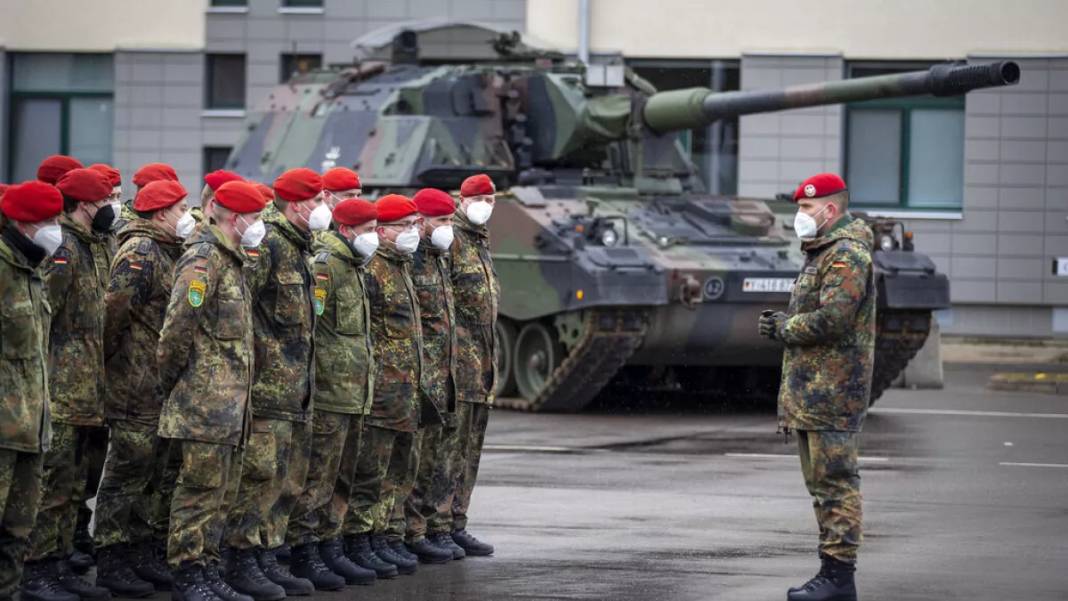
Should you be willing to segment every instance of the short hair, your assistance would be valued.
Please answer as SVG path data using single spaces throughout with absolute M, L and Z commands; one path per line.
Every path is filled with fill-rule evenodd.
M 155 214 L 159 212 L 160 209 L 146 211 L 134 209 L 134 213 L 139 217 L 143 219 L 150 220 Z
M 80 202 L 64 194 L 63 197 L 63 211 L 66 215 L 72 213 L 77 210 L 79 203 Z
M 275 206 L 280 213 L 284 213 L 286 208 L 289 204 L 289 202 L 281 198 L 276 195 L 273 201 Z
M 849 205 L 849 194 L 847 190 L 843 190 L 824 198 L 826 200 L 836 205 L 840 212 L 843 212 L 847 210 Z
M 214 190 L 207 184 L 205 184 L 201 192 L 200 199 L 200 206 L 202 207 L 206 206 L 207 202 L 214 197 Z

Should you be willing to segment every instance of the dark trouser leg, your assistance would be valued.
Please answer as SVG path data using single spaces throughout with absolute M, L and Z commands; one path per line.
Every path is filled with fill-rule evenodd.
M 72 545 L 86 553 L 93 553 L 93 541 L 89 533 L 89 525 L 94 513 L 88 507 L 85 501 L 97 495 L 102 477 L 106 454 L 109 442 L 109 429 L 105 427 L 84 427 L 87 439 L 85 448 L 86 464 L 85 470 L 86 476 L 86 482 L 79 499 L 75 499 L 77 509 L 76 526 Z
M 425 430 L 421 429 L 404 437 L 404 444 L 398 444 L 394 446 L 394 453 L 396 457 L 398 473 L 396 479 L 388 478 L 394 486 L 390 515 L 386 528 L 387 537 L 392 540 L 403 540 L 407 531 L 406 507 L 413 492 L 420 467 L 421 459 L 419 451 Z M 393 459 L 391 457 L 391 469 Z
M 395 439 L 398 432 L 374 426 L 368 426 L 363 429 L 362 440 L 359 449 L 357 465 L 342 532 L 346 535 L 372 534 L 376 523 L 385 524 L 386 516 L 375 516 L 374 511 L 383 509 L 387 503 L 382 503 L 384 481 L 387 475 Z
M 452 505 L 453 530 L 465 530 L 468 520 L 468 511 L 476 481 L 489 418 L 490 406 L 483 403 L 475 403 L 459 402 L 458 406 L 459 420 L 459 442 L 461 446 L 462 466 L 458 473 Z
M 455 481 L 454 472 L 455 460 L 448 455 L 454 433 L 453 429 L 442 425 L 435 425 L 425 429 L 421 436 L 419 456 L 420 460 L 415 485 L 412 492 L 404 506 L 407 523 L 407 538 L 411 541 L 417 541 L 428 534 L 428 527 L 431 534 L 448 533 L 451 526 L 451 492 Z
M 39 454 L 0 449 L 0 598 L 10 599 L 18 589 L 22 575 L 23 565 L 29 550 L 31 532 L 36 520 L 42 482 L 43 456 Z
M 118 421 L 111 423 L 111 433 L 102 476 L 96 495 L 94 543 L 98 549 L 118 544 L 127 544 L 140 542 L 145 539 L 149 526 L 145 521 L 143 506 L 148 486 L 155 468 L 160 438 L 156 434 L 155 429 Z
M 27 560 L 36 561 L 48 558 L 65 558 L 73 549 L 73 536 L 77 519 L 77 499 L 84 499 L 88 462 L 85 452 L 88 444 L 88 437 L 84 428 L 60 422 L 53 422 L 52 448 L 43 455 L 43 470 L 40 505 L 31 536 L 31 550 Z
M 167 439 L 159 439 L 156 457 L 153 461 L 153 471 L 147 491 L 138 509 L 147 525 L 150 532 L 149 540 L 166 542 L 168 534 L 169 518 L 172 499 L 182 464 L 181 444 L 178 442 Z
M 182 464 L 176 488 L 173 496 L 168 543 L 168 564 L 174 569 L 191 564 L 207 565 L 213 537 L 217 540 L 226 508 L 227 490 L 233 488 L 230 478 L 235 475 L 233 463 L 235 456 L 233 446 L 182 440 L 175 440 L 181 446 Z
M 236 499 L 228 516 L 224 539 L 227 545 L 238 550 L 265 547 L 266 543 L 262 535 L 265 531 L 268 516 L 281 495 L 289 463 L 293 436 L 293 422 L 269 419 L 253 419 L 253 430 L 243 452 L 241 479 Z
M 313 420 L 309 462 L 304 489 L 298 498 L 289 523 L 286 539 L 291 546 L 320 542 L 338 536 L 330 515 L 336 484 L 339 480 L 339 472 L 344 451 L 348 447 L 347 439 L 354 416 L 316 410 Z
M 819 550 L 821 554 L 849 564 L 855 563 L 858 548 L 862 540 L 862 503 L 858 466 L 859 438 L 857 433 L 832 431 L 798 431 L 799 451 L 804 479 L 811 496 L 820 532 Z
M 287 465 L 282 475 L 278 497 L 268 514 L 261 533 L 268 549 L 274 549 L 284 544 L 290 520 L 298 500 L 305 487 L 309 468 L 313 437 L 313 423 L 300 423 L 294 422 L 291 427 L 292 433 Z

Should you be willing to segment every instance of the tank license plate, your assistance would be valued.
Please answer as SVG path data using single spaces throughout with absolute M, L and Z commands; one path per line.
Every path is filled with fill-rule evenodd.
M 789 278 L 745 278 L 743 282 L 743 292 L 762 293 L 774 293 L 778 292 L 785 293 L 791 293 L 794 285 L 794 280 Z

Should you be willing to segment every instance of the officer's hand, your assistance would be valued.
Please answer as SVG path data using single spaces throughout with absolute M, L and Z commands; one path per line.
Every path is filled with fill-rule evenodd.
M 780 328 L 780 324 L 785 321 L 787 316 L 782 312 L 778 312 L 764 311 L 759 320 L 759 333 L 762 337 L 774 340 L 778 339 L 778 333 Z

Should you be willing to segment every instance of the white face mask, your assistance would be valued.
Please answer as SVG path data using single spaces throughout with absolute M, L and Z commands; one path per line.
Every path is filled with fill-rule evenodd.
M 62 229 L 60 225 L 56 224 L 51 224 L 39 228 L 34 234 L 32 240 L 34 244 L 41 248 L 50 256 L 61 246 L 63 238 Z
M 483 225 L 490 219 L 493 209 L 493 205 L 485 201 L 480 200 L 470 203 L 467 207 L 465 212 L 469 220 L 476 225 Z
M 394 243 L 398 251 L 405 254 L 413 254 L 418 247 L 420 239 L 417 226 L 413 226 L 398 235 Z
M 259 246 L 266 233 L 264 222 L 260 219 L 258 219 L 250 225 L 248 225 L 241 238 L 241 245 L 246 248 L 255 248 Z
M 329 206 L 324 203 L 312 211 L 308 219 L 308 226 L 311 231 L 324 231 L 329 229 L 332 217 L 332 212 Z
M 794 221 L 794 227 L 795 233 L 801 241 L 806 241 L 814 240 L 817 237 L 820 226 L 816 221 L 815 217 L 821 214 L 829 205 L 828 205 L 816 212 L 816 216 L 811 216 L 799 210 L 795 216 Z
M 175 228 L 175 235 L 182 240 L 186 239 L 194 232 L 196 225 L 196 221 L 188 209 L 181 216 L 176 223 Z
M 453 227 L 450 225 L 437 226 L 432 232 L 431 237 L 431 242 L 433 246 L 443 251 L 449 249 L 454 239 Z
M 352 244 L 355 251 L 364 258 L 368 259 L 374 255 L 379 245 L 379 240 L 377 232 L 368 232 L 359 234 L 353 239 Z

